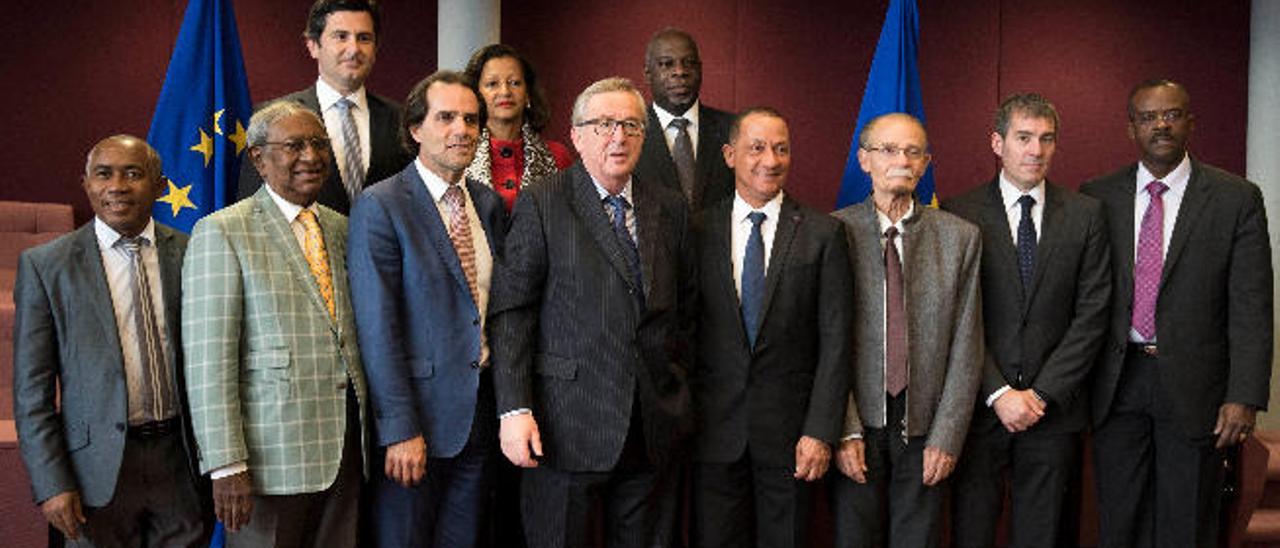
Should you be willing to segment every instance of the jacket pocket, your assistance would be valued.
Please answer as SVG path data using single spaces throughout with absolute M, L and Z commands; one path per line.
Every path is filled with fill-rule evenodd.
M 88 445 L 89 438 L 88 424 L 82 421 L 74 420 L 64 423 L 63 433 L 68 452 L 73 452 Z

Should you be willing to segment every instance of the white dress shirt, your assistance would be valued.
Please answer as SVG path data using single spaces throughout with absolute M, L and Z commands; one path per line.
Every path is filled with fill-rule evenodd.
M 670 125 L 671 121 L 678 117 L 682 117 L 689 122 L 686 128 L 690 136 L 692 147 L 692 152 L 695 160 L 697 160 L 699 116 L 699 101 L 695 100 L 686 112 L 678 116 L 667 111 L 655 103 L 653 104 L 655 113 L 661 126 L 666 143 L 669 151 L 673 151 L 675 140 L 677 136 L 677 130 Z
M 315 86 L 318 101 L 327 132 L 332 142 L 332 153 L 344 181 L 348 180 L 345 151 L 348 144 L 343 140 L 342 125 L 342 114 L 336 103 L 344 97 L 337 91 L 319 78 Z M 370 148 L 370 116 L 366 90 L 363 86 L 345 97 L 354 104 L 350 108 L 360 141 L 362 165 L 360 169 L 366 173 L 371 161 Z
M 761 224 L 761 233 L 764 249 L 764 268 L 767 273 L 784 193 L 780 191 L 776 196 L 758 209 L 753 208 L 735 192 L 731 215 L 731 246 L 732 274 L 739 297 L 741 297 L 742 272 L 746 245 L 752 229 L 752 223 L 748 215 L 757 211 L 765 213 L 765 218 Z
M 131 276 L 131 257 L 125 249 L 115 245 L 123 236 L 95 216 L 94 229 L 111 297 L 121 349 L 127 386 L 127 416 L 129 424 L 136 425 L 151 421 L 169 418 L 177 414 L 176 402 L 163 402 L 162 416 L 153 417 L 154 411 L 143 409 L 141 396 L 144 384 L 148 382 L 142 370 L 140 350 L 137 345 L 131 343 L 144 335 L 135 330 Z M 172 342 L 168 340 L 161 275 L 155 236 L 155 223 L 151 219 L 139 236 L 150 243 L 139 248 L 146 271 L 157 326 L 166 355 L 161 373 L 164 382 L 172 382 L 172 372 L 167 357 Z
M 1030 212 L 1037 242 L 1041 239 L 1043 213 L 1045 201 L 1045 183 L 1042 179 L 1032 190 L 1025 192 L 1015 186 L 1007 177 L 1006 173 L 1001 170 L 999 186 L 1003 203 L 1007 217 L 1013 245 L 1017 245 L 1017 233 L 1022 217 L 1022 208 L 1018 201 L 1023 195 L 1030 195 L 1035 201 Z M 984 403 L 990 408 L 997 399 L 1013 388 L 1005 385 L 988 395 Z
M 1188 154 L 1183 156 L 1182 162 L 1163 178 L 1158 178 L 1151 174 L 1144 164 L 1138 163 L 1135 182 L 1133 255 L 1136 263 L 1142 220 L 1151 200 L 1146 187 L 1151 181 L 1160 180 L 1169 188 L 1162 194 L 1163 207 L 1162 246 L 1162 257 L 1166 257 L 1174 230 L 1181 203 L 1191 176 L 1191 166 Z M 1131 326 L 1129 336 L 1131 341 L 1155 343 L 1155 340 L 1148 341 Z

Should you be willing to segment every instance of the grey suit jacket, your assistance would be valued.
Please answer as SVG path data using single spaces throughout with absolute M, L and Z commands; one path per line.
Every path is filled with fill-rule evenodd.
M 1156 310 L 1161 395 L 1172 402 L 1185 433 L 1192 438 L 1211 434 L 1221 403 L 1242 403 L 1264 410 L 1268 404 L 1273 346 L 1273 282 L 1270 240 L 1262 195 L 1257 186 L 1244 179 L 1192 159 L 1192 173 L 1180 206 L 1165 258 Z M 1102 201 L 1109 219 L 1112 247 L 1113 304 L 1107 342 L 1099 361 L 1094 380 L 1093 419 L 1099 425 L 1108 417 L 1121 376 L 1131 322 L 1134 258 L 1134 211 L 1137 164 L 1084 184 L 1081 191 Z
M 701 200 L 691 208 L 696 212 L 734 194 L 734 177 L 724 160 L 721 148 L 728 140 L 728 134 L 734 115 L 699 103 L 699 118 L 698 141 L 695 156 L 695 171 L 697 180 L 702 184 Z M 664 133 L 652 104 L 647 107 L 646 131 L 641 157 L 635 169 L 636 176 L 642 181 L 655 182 L 682 193 L 680 182 L 670 151 L 666 143 Z
M 111 500 L 117 486 L 128 488 L 130 481 L 117 481 L 126 439 L 128 406 L 127 386 L 117 322 L 92 221 L 73 232 L 41 246 L 26 251 L 20 256 L 14 294 L 16 313 L 14 336 L 14 407 L 21 452 L 31 479 L 36 502 L 65 491 L 78 490 L 86 506 L 103 506 Z M 157 223 L 156 236 L 167 336 L 171 344 L 167 350 L 181 407 L 188 456 L 194 456 L 186 410 L 182 364 L 179 346 L 181 340 L 180 275 L 188 236 Z M 194 461 L 187 463 L 196 477 Z M 59 392 L 62 410 L 56 412 Z
M 732 198 L 706 208 L 698 223 L 700 262 L 700 319 L 697 332 L 698 360 L 692 376 L 698 423 L 695 459 L 706 462 L 733 462 L 749 449 L 753 464 L 794 468 L 795 444 L 805 435 L 836 445 L 839 440 L 852 370 L 853 284 L 843 224 L 784 196 L 766 272 L 763 311 L 755 346 L 749 347 L 732 270 L 731 229 Z
M 957 456 L 963 447 L 982 373 L 983 343 L 980 285 L 981 238 L 977 227 L 953 215 L 917 204 L 902 233 L 904 290 L 908 316 L 909 374 L 907 396 L 907 433 L 911 436 L 926 436 L 926 444 Z M 844 435 L 861 434 L 864 428 L 883 428 L 886 423 L 886 396 L 884 376 L 884 258 L 880 230 L 871 196 L 863 202 L 842 209 L 832 214 L 845 223 L 855 278 L 855 311 L 859 319 L 854 330 L 854 385 L 846 414 Z
M 615 467 L 631 424 L 634 396 L 638 394 L 649 457 L 656 466 L 673 457 L 691 427 L 690 406 L 686 377 L 690 355 L 688 340 L 696 297 L 696 270 L 690 257 L 692 238 L 686 204 L 675 191 L 634 178 L 632 187 L 643 287 L 638 286 L 588 172 L 578 163 L 552 177 L 527 186 L 517 198 L 501 264 L 496 267 L 490 295 L 492 361 L 498 413 L 523 408 L 531 409 L 540 429 L 546 464 L 565 471 L 607 471 Z M 636 294 L 643 291 L 643 306 Z
M 413 155 L 404 150 L 399 139 L 399 130 L 402 113 L 401 105 L 391 100 L 367 91 L 366 95 L 370 114 L 370 153 L 369 168 L 364 181 L 365 187 L 395 175 L 413 159 Z M 351 204 L 342 181 L 335 157 L 330 164 L 330 174 L 316 201 L 346 216 L 350 212 Z M 254 195 L 264 182 L 246 154 L 241 164 L 238 187 L 238 199 L 244 199 Z M 306 89 L 255 105 L 255 111 L 277 100 L 287 100 L 297 102 L 321 115 L 316 89 L 314 85 Z
M 1088 376 L 1103 343 L 1110 304 L 1111 279 L 1109 236 L 1100 202 L 1047 182 L 1031 289 L 1023 291 L 1017 256 L 998 178 L 942 205 L 945 209 L 979 226 L 983 236 L 982 279 L 983 311 L 986 344 L 984 375 L 978 395 L 973 430 L 1003 428 L 998 418 L 984 400 L 1006 384 L 1015 389 L 1033 389 L 1049 403 L 1045 416 L 1032 428 L 1040 432 L 1079 432 L 1087 426 L 1089 414 Z

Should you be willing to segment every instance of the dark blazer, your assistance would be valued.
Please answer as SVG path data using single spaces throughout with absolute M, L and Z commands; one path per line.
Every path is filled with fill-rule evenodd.
M 382 447 L 423 434 L 431 457 L 454 457 L 463 449 L 473 426 L 480 375 L 481 329 L 478 306 L 474 301 L 444 220 L 412 162 L 398 174 L 368 188 L 351 212 L 347 260 L 357 331 L 374 411 L 376 442 Z M 500 197 L 492 189 L 469 180 L 465 183 L 496 263 L 505 226 L 505 211 Z
M 398 103 L 366 91 L 370 117 L 370 155 L 369 168 L 365 178 L 366 187 L 397 174 L 413 159 L 413 155 L 403 149 L 399 137 L 402 109 Z M 349 213 L 351 206 L 335 157 L 330 164 L 330 174 L 317 199 L 320 204 L 325 205 L 345 215 Z M 262 185 L 262 178 L 246 154 L 241 164 L 238 188 L 238 199 L 244 199 L 253 195 Z M 287 100 L 299 103 L 323 117 L 320 108 L 315 86 L 255 105 L 256 111 L 277 100 Z
M 926 436 L 925 444 L 959 457 L 968 429 L 982 373 L 983 343 L 980 285 L 981 238 L 977 227 L 949 213 L 926 207 L 917 202 L 914 214 L 903 223 L 903 280 L 908 319 L 909 375 L 906 430 L 909 436 Z M 872 196 L 863 201 L 832 213 L 845 224 L 854 276 L 856 322 L 854 329 L 854 374 L 852 396 L 847 406 L 843 435 L 862 434 L 865 427 L 882 428 L 887 424 L 884 374 L 884 295 L 885 271 L 881 235 Z
M 670 458 L 691 427 L 689 394 L 686 377 L 690 355 L 688 340 L 696 297 L 696 268 L 691 259 L 692 239 L 687 207 L 678 192 L 633 177 L 632 189 L 644 288 L 636 287 L 620 241 L 615 235 L 594 184 L 580 162 L 552 177 L 530 185 L 517 198 L 502 261 L 495 274 L 490 300 L 492 357 L 498 413 L 528 407 L 539 425 L 547 465 L 570 472 L 611 470 L 619 459 L 631 420 L 634 394 L 639 393 L 645 438 L 651 461 L 660 467 Z M 643 290 L 643 307 L 635 294 Z
M 1192 170 L 1165 258 L 1156 311 L 1160 383 L 1187 435 L 1195 438 L 1212 433 L 1221 403 L 1242 403 L 1264 410 L 1268 404 L 1273 346 L 1273 282 L 1270 241 L 1262 195 L 1256 184 L 1193 159 Z M 1084 184 L 1081 191 L 1102 201 L 1108 218 L 1112 247 L 1113 306 L 1106 345 L 1098 363 L 1093 390 L 1093 417 L 1096 425 L 1106 421 L 1120 380 L 1131 322 L 1135 239 L 1134 216 L 1137 164 Z
M 734 175 L 725 162 L 721 147 L 728 142 L 728 134 L 735 115 L 699 103 L 699 117 L 698 140 L 695 156 L 697 180 L 703 185 L 701 200 L 693 209 L 699 210 L 734 194 Z M 678 175 L 660 123 L 652 104 L 647 107 L 646 131 L 641 156 L 634 173 L 641 181 L 658 182 L 683 194 Z
M 41 246 L 25 251 L 20 257 L 14 292 L 16 319 L 14 334 L 14 407 L 21 452 L 32 482 L 34 498 L 38 502 L 65 491 L 78 490 L 85 505 L 102 507 L 113 499 L 126 441 L 128 406 L 127 384 L 115 313 L 92 220 L 77 230 Z M 167 334 L 170 345 L 166 350 L 172 369 L 191 474 L 199 477 L 189 422 L 181 351 L 181 271 L 188 236 L 157 223 L 155 231 Z M 61 415 L 56 411 L 60 391 Z
M 1006 384 L 1015 389 L 1033 389 L 1050 404 L 1044 418 L 1033 427 L 1039 432 L 1079 432 L 1087 426 L 1089 414 L 1087 378 L 1104 340 L 1110 301 L 1111 282 L 1108 233 L 1100 202 L 1047 182 L 1032 287 L 1024 292 L 1019 271 L 1017 254 L 997 177 L 993 181 L 944 203 L 943 208 L 979 226 L 983 237 L 981 272 L 986 349 L 984 372 L 977 399 L 973 430 L 996 425 L 1000 420 L 986 404 L 987 397 Z
M 700 263 L 700 319 L 697 338 L 698 356 L 692 382 L 698 425 L 694 458 L 703 462 L 735 462 L 749 446 L 753 464 L 794 468 L 796 442 L 804 435 L 838 445 L 852 370 L 853 283 L 844 228 L 839 221 L 799 204 L 789 196 L 784 195 L 766 274 L 762 318 L 754 348 L 749 348 L 732 271 L 731 228 L 732 197 L 704 209 L 698 224 Z

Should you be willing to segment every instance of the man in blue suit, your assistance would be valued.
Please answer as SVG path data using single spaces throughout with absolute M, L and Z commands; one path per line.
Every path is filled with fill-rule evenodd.
M 359 336 L 375 415 L 375 442 L 383 449 L 372 467 L 383 471 L 374 478 L 371 501 L 372 533 L 376 546 L 467 547 L 475 545 L 484 517 L 496 441 L 496 414 L 484 326 L 491 275 L 505 224 L 502 201 L 494 191 L 462 176 L 473 158 L 485 110 L 470 82 L 458 73 L 442 70 L 417 83 L 408 97 L 402 135 L 407 149 L 417 151 L 417 159 L 401 172 L 367 189 L 352 211 L 348 244 L 348 267 Z

